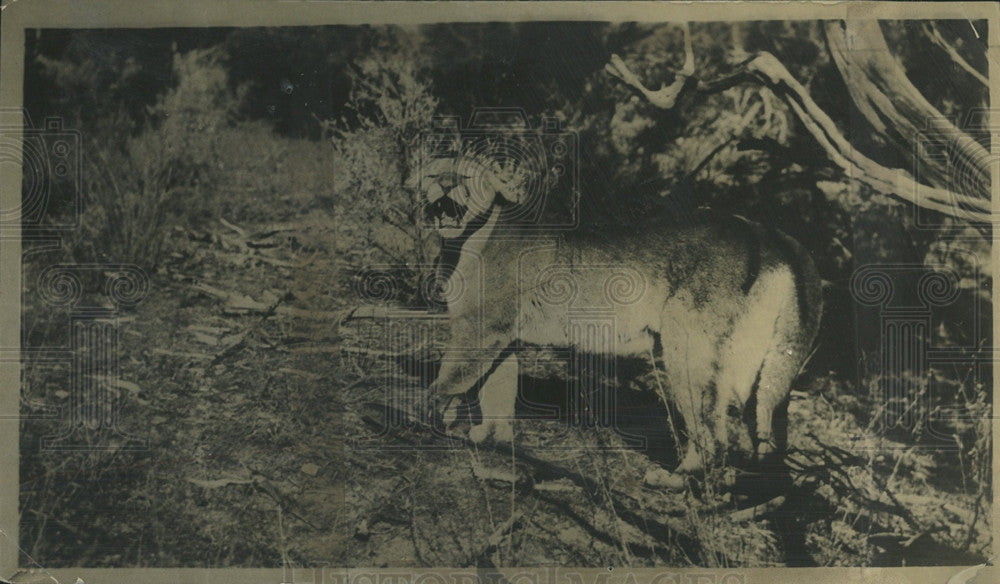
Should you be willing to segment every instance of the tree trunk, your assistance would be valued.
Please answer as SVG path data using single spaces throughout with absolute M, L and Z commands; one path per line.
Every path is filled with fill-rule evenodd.
M 990 157 L 987 149 L 947 119 L 929 103 L 907 77 L 904 70 L 891 53 L 877 20 L 852 20 L 847 22 L 833 21 L 825 23 L 827 43 L 831 55 L 857 108 L 872 127 L 897 149 L 903 159 L 913 161 L 913 168 L 908 170 L 917 181 L 979 199 L 990 200 Z

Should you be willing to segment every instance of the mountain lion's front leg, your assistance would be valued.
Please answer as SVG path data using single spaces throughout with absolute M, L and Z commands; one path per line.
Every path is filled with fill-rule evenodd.
M 461 409 L 467 406 L 467 398 L 471 392 L 480 388 L 493 370 L 502 350 L 506 344 L 504 340 L 497 338 L 485 344 L 483 350 L 469 349 L 454 345 L 448 349 L 442 359 L 441 367 L 437 377 L 430 387 L 431 394 L 437 402 L 437 411 L 446 428 L 453 426 L 461 417 Z
M 513 438 L 513 423 L 518 384 L 519 367 L 515 352 L 498 356 L 499 363 L 495 363 L 495 367 L 482 384 L 479 396 L 479 402 L 482 415 L 482 423 L 471 428 L 468 436 L 475 442 L 481 442 L 492 434 L 497 442 L 511 442 Z

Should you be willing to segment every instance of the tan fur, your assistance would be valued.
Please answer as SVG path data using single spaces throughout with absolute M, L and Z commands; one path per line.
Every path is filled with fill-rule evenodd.
M 783 446 L 785 436 L 774 436 L 771 416 L 788 395 L 790 387 L 814 340 L 821 312 L 819 278 L 805 250 L 788 237 L 737 218 L 700 218 L 685 226 L 639 225 L 628 231 L 554 237 L 521 236 L 508 232 L 496 205 L 484 226 L 465 242 L 453 278 L 463 278 L 465 294 L 448 300 L 454 349 L 481 349 L 484 358 L 464 362 L 456 353 L 446 355 L 433 389 L 439 397 L 464 394 L 481 382 L 479 401 L 484 421 L 469 434 L 474 440 L 511 439 L 517 383 L 517 346 L 522 343 L 648 357 L 659 336 L 665 385 L 688 426 L 688 446 L 677 472 L 698 471 L 716 451 L 716 442 L 726 444 L 726 408 L 733 403 L 743 409 L 758 377 L 756 420 L 759 454 Z M 482 360 L 498 360 L 486 380 L 480 378 L 489 368 Z

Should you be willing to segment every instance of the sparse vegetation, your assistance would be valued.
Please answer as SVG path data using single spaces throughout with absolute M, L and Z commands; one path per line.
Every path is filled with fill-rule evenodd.
M 706 566 L 966 564 L 983 561 L 991 541 L 992 322 L 988 238 L 958 219 L 890 201 L 866 185 L 852 185 L 815 145 L 794 114 L 766 88 L 735 87 L 685 106 L 684 115 L 650 109 L 601 70 L 611 51 L 619 52 L 648 80 L 668 79 L 684 42 L 677 26 L 553 24 L 440 26 L 427 29 L 151 32 L 152 53 L 125 60 L 118 53 L 131 31 L 99 38 L 89 30 L 34 40 L 28 52 L 29 109 L 67 115 L 85 140 L 84 206 L 79 227 L 56 246 L 26 242 L 22 319 L 21 540 L 25 566 L 401 566 Z M 379 318 L 387 307 L 414 309 L 412 296 L 439 252 L 436 236 L 420 224 L 420 193 L 406 184 L 418 163 L 414 152 L 436 113 L 468 116 L 473 106 L 523 106 L 532 124 L 549 114 L 580 137 L 580 193 L 556 186 L 550 195 L 558 213 L 578 194 L 583 230 L 709 205 L 780 227 L 810 249 L 826 282 L 826 315 L 818 347 L 792 394 L 787 474 L 749 464 L 737 453 L 679 494 L 643 486 L 646 469 L 676 463 L 676 434 L 647 363 L 617 363 L 621 413 L 619 428 L 579 428 L 551 413 L 564 404 L 568 373 L 556 356 L 542 352 L 521 371 L 522 392 L 538 409 L 517 424 L 516 448 L 461 442 L 446 450 L 419 419 L 448 331 L 432 311 L 393 321 Z M 68 308 L 46 305 L 38 287 L 42 270 L 59 263 L 137 264 L 151 279 L 147 299 L 119 311 L 119 371 L 108 385 L 123 433 L 149 441 L 146 449 L 129 449 L 118 433 L 84 433 L 101 450 L 43 450 L 39 440 L 61 430 L 73 393 L 70 361 L 52 361 L 40 349 L 69 346 Z M 731 45 L 773 52 L 858 146 L 887 166 L 906 167 L 870 128 L 851 117 L 848 94 L 825 50 L 820 23 L 700 23 L 690 28 L 705 79 L 732 68 Z M 956 296 L 930 308 L 923 343 L 945 356 L 920 370 L 881 371 L 881 306 L 861 306 L 852 296 L 851 275 L 867 264 L 907 265 L 909 280 L 942 268 L 955 274 Z M 936 33 L 978 67 L 986 58 L 963 27 L 941 22 L 932 30 L 891 22 L 883 26 L 904 66 L 949 54 L 925 54 L 920 34 Z M 952 85 L 933 83 L 913 65 L 913 80 L 939 110 L 961 117 L 987 102 L 986 90 L 959 72 Z M 399 279 L 365 306 L 354 276 L 374 263 Z M 306 52 L 301 76 L 277 49 L 266 64 L 256 52 L 261 46 Z M 108 308 L 96 281 L 83 281 L 85 301 Z M 386 408 L 389 387 L 406 388 L 409 402 Z M 905 304 L 923 299 L 901 283 L 893 300 Z M 100 112 L 93 109 L 109 79 L 116 82 Z M 628 433 L 647 439 L 643 447 L 627 445 Z M 115 58 L 80 59 L 102 49 Z

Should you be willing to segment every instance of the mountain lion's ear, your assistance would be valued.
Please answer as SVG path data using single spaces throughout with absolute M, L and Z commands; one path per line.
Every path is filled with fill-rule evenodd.
M 498 188 L 498 192 L 507 202 L 517 204 L 521 203 L 523 193 L 521 189 L 512 188 L 511 186 L 505 183 L 501 183 L 501 188 Z

